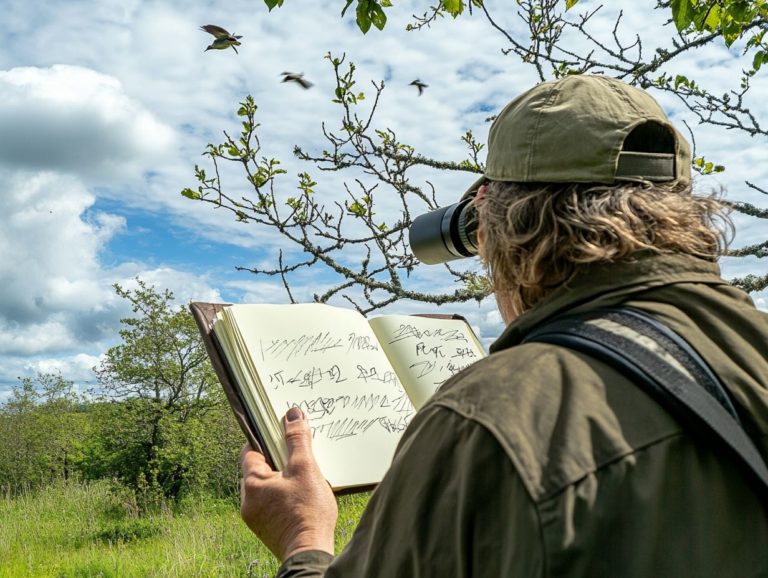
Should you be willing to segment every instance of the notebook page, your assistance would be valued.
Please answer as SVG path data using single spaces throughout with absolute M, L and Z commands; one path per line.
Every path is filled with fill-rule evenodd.
M 323 473 L 334 488 L 379 482 L 389 465 L 400 436 L 415 410 L 365 318 L 355 311 L 321 304 L 294 304 L 290 305 L 233 305 L 224 311 L 237 330 L 239 346 L 247 355 L 261 391 L 257 396 L 267 400 L 272 410 L 276 431 L 281 431 L 281 419 L 290 407 L 299 406 L 310 419 L 314 452 Z M 277 461 L 284 463 L 286 449 L 281 441 L 282 458 Z
M 387 353 L 414 406 L 418 409 L 426 402 L 445 380 L 486 355 L 475 335 L 465 321 L 453 319 L 440 319 L 407 315 L 387 315 L 370 319 L 369 324 L 376 334 L 380 343 Z

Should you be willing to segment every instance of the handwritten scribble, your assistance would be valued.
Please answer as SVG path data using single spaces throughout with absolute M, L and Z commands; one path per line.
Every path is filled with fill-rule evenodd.
M 393 332 L 392 338 L 389 342 L 390 344 L 409 339 L 416 339 L 421 340 L 426 337 L 432 339 L 445 342 L 456 341 L 467 342 L 467 338 L 461 331 L 454 329 L 448 330 L 440 328 L 428 330 L 421 329 L 413 325 L 407 324 L 400 324 L 399 328 Z
M 316 353 L 322 353 L 329 350 L 343 347 L 342 339 L 327 331 L 314 334 L 306 334 L 295 338 L 273 339 L 265 346 L 261 343 L 262 356 L 266 358 L 267 353 L 276 359 L 282 358 L 286 360 L 291 360 L 292 358 L 305 356 Z
M 333 414 L 336 409 L 336 400 L 331 397 L 318 397 L 310 400 L 303 400 L 297 404 L 289 404 L 289 407 L 299 407 L 311 419 L 321 419 L 327 415 Z
M 310 425 L 313 438 L 318 437 L 324 437 L 330 440 L 339 440 L 363 434 L 375 425 L 379 423 L 382 417 L 378 417 L 371 419 L 359 419 L 347 417 L 342 419 L 334 420 L 314 427 Z
M 405 430 L 410 422 L 412 415 L 408 415 L 393 419 L 387 416 L 379 416 L 371 419 L 363 418 L 364 419 L 350 417 L 334 420 L 315 426 L 310 425 L 311 433 L 313 438 L 325 438 L 329 440 L 337 441 L 364 434 L 373 427 L 377 425 L 389 433 L 398 434 Z
M 379 351 L 380 348 L 377 342 L 371 340 L 370 336 L 365 335 L 361 336 L 354 333 L 348 333 L 348 344 L 347 353 L 355 351 Z
M 476 351 L 471 348 L 468 347 L 464 348 L 456 348 L 454 354 L 450 357 L 455 358 L 457 357 L 462 358 L 470 358 L 474 359 L 478 357 Z
M 426 360 L 418 362 L 409 365 L 409 369 L 417 369 L 416 378 L 419 379 L 429 374 L 436 369 L 437 365 L 434 361 Z
M 330 383 L 342 383 L 348 379 L 343 377 L 339 365 L 334 365 L 326 369 L 316 366 L 309 368 L 302 368 L 293 373 L 289 373 L 284 370 L 280 370 L 269 375 L 267 383 L 275 389 L 287 385 L 294 385 L 298 387 L 308 387 L 312 389 L 316 386 L 325 382 Z
M 350 410 L 366 413 L 375 413 L 386 407 L 391 414 L 404 414 L 411 415 L 414 409 L 405 391 L 396 396 L 391 396 L 384 394 L 343 395 L 334 397 L 328 396 L 319 396 L 314 398 L 301 400 L 297 403 L 286 404 L 286 410 L 292 407 L 298 407 L 312 419 L 319 420 L 331 415 L 338 411 Z
M 436 358 L 442 358 L 446 356 L 442 349 L 442 345 L 433 346 L 429 346 L 423 342 L 416 343 L 415 351 L 417 356 L 428 356 Z
M 391 384 L 397 386 L 399 385 L 396 374 L 392 371 L 386 370 L 381 375 L 376 367 L 365 367 L 358 364 L 357 367 L 359 373 L 357 377 L 366 383 L 370 381 L 377 381 L 386 384 Z
M 381 419 L 380 424 L 387 432 L 392 433 L 402 433 L 407 427 L 411 420 L 411 415 L 407 416 L 402 416 L 395 420 L 389 418 L 385 416 Z
M 447 368 L 451 375 L 454 375 L 459 372 L 473 364 L 473 362 L 469 361 L 462 363 L 454 363 L 450 361 L 447 364 Z

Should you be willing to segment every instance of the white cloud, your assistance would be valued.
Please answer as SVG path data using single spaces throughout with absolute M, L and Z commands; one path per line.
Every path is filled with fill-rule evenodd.
M 3 138 L 0 142 L 0 160 L 9 166 L 39 170 L 50 170 L 111 180 L 120 175 L 126 176 L 140 168 L 170 147 L 173 141 L 173 132 L 165 125 L 157 121 L 148 111 L 126 96 L 119 81 L 113 77 L 77 66 L 55 65 L 49 68 L 23 67 L 0 72 L 0 124 L 3 128 Z
M 220 292 L 211 286 L 211 280 L 200 277 L 194 274 L 166 267 L 162 267 L 154 269 L 147 269 L 134 264 L 120 267 L 121 278 L 116 279 L 123 289 L 133 290 L 138 287 L 136 278 L 143 280 L 149 286 L 153 286 L 158 292 L 168 289 L 173 293 L 175 301 L 178 305 L 185 305 L 191 301 L 218 302 L 223 301 Z M 129 276 L 124 275 L 129 272 Z
M 0 198 L 0 324 L 0 358 L 6 384 L 13 366 L 20 376 L 57 367 L 66 368 L 79 375 L 89 372 L 93 354 L 115 339 L 119 318 L 127 312 L 126 306 L 114 293 L 111 286 L 125 268 L 109 269 L 100 260 L 105 246 L 128 226 L 124 216 L 94 209 L 99 181 L 118 187 L 141 182 L 141 176 L 173 142 L 173 130 L 156 120 L 152 114 L 126 95 L 116 78 L 77 66 L 56 65 L 48 68 L 23 67 L 0 72 L 0 124 L 4 137 L 0 145 L 0 177 L 4 190 Z M 142 274 L 149 280 L 177 288 L 180 297 L 188 299 L 197 294 L 218 298 L 218 293 L 197 276 L 163 267 L 149 267 L 140 264 L 132 266 L 132 274 Z
M 4 257 L 0 263 L 0 283 L 4 289 L 0 298 L 0 318 L 15 322 L 43 322 L 53 313 L 87 311 L 100 302 L 101 290 L 91 282 L 101 274 L 97 253 L 103 244 L 125 224 L 120 217 L 98 214 L 88 220 L 80 217 L 94 202 L 93 196 L 76 178 L 50 172 L 32 173 L 25 171 L 7 171 L 2 171 L 2 179 L 6 190 L 0 198 L 0 245 Z
M 60 321 L 53 319 L 42 323 L 27 323 L 23 324 L 11 322 L 5 322 L 0 328 L 0 350 L 3 354 L 30 355 L 42 352 L 69 350 L 79 345 L 78 341 L 66 325 Z
M 92 378 L 91 369 L 99 363 L 101 357 L 80 353 L 63 359 L 51 358 L 39 359 L 27 365 L 26 370 L 32 371 L 36 374 L 60 374 L 67 379 L 81 384 L 90 382 Z

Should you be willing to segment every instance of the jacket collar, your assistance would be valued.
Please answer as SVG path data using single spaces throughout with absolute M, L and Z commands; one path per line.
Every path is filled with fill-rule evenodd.
M 644 291 L 667 285 L 682 283 L 702 283 L 716 285 L 728 284 L 720 276 L 720 269 L 717 263 L 679 254 L 656 254 L 641 252 L 630 260 L 606 264 L 594 264 L 586 267 L 569 282 L 556 290 L 512 322 L 489 348 L 491 353 L 516 345 L 537 325 L 557 315 L 583 312 L 594 308 L 617 305 Z

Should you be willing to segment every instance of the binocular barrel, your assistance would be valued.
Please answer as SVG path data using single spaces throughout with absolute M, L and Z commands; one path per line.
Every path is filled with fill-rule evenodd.
M 412 252 L 423 264 L 437 264 L 461 258 L 477 255 L 477 213 L 471 198 L 458 203 L 437 209 L 419 216 L 413 221 L 409 230 L 409 241 Z

